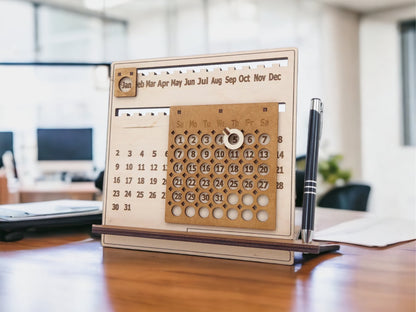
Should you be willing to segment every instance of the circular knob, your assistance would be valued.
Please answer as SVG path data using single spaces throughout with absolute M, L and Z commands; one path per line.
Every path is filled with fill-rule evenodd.
M 240 130 L 236 129 L 229 129 L 228 127 L 223 130 L 224 136 L 224 145 L 229 149 L 233 150 L 237 149 L 241 147 L 244 141 L 244 136 L 242 132 Z

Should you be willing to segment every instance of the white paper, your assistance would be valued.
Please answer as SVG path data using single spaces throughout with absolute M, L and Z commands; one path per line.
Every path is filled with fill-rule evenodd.
M 36 216 L 46 216 L 50 215 L 71 214 L 75 214 L 102 211 L 102 203 L 99 201 L 77 200 L 56 200 L 54 201 L 50 201 L 27 203 L 4 205 L 0 205 L 0 217 L 3 210 L 4 216 L 13 216 L 14 218 L 18 218 Z
M 416 239 L 416 220 L 412 220 L 371 216 L 367 216 L 367 217 L 345 222 L 339 224 L 323 230 L 315 232 L 314 239 L 317 240 L 337 242 L 347 243 L 373 247 L 381 247 L 400 242 Z

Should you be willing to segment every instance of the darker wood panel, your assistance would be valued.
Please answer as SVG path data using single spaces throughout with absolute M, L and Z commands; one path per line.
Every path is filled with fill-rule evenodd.
M 305 244 L 300 240 L 293 240 L 255 237 L 231 235 L 208 234 L 202 233 L 161 230 L 138 228 L 121 227 L 105 225 L 93 225 L 93 233 L 98 234 L 106 234 L 157 239 L 172 240 L 211 244 L 258 248 L 291 251 L 295 251 L 316 254 L 328 251 L 334 251 L 339 249 L 339 245 L 313 242 L 309 244 Z

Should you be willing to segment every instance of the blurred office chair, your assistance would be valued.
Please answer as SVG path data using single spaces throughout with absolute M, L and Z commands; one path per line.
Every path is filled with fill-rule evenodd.
M 295 176 L 296 193 L 295 206 L 298 207 L 302 207 L 303 205 L 304 180 L 306 163 L 306 155 L 301 155 L 296 157 L 296 178 Z
M 94 181 L 96 188 L 97 188 L 102 191 L 103 191 L 103 189 L 104 171 L 101 171 L 98 176 L 95 180 L 95 183 Z
M 306 155 L 301 155 L 296 157 L 296 170 L 300 170 L 305 171 L 306 165 Z
M 346 210 L 367 211 L 367 204 L 371 187 L 367 185 L 361 184 L 349 184 L 347 185 L 333 188 L 318 199 L 317 205 L 321 207 L 334 208 L 342 209 Z
M 10 151 L 6 151 L 2 156 L 2 160 L 3 166 L 5 170 L 7 177 L 9 180 L 10 181 L 17 179 L 18 177 L 16 166 L 16 164 L 13 153 Z
M 304 185 L 304 181 L 305 171 L 297 170 L 296 171 L 295 181 L 296 187 L 296 193 L 295 206 L 298 207 L 302 207 L 303 205 L 303 201 Z

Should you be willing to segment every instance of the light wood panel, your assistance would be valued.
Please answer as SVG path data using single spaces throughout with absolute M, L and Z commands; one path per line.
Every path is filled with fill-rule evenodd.
M 103 225 L 132 227 L 185 232 L 231 233 L 235 235 L 265 237 L 293 240 L 295 235 L 294 218 L 294 207 L 295 191 L 294 185 L 296 121 L 297 50 L 293 48 L 258 51 L 116 62 L 112 64 L 107 141 L 106 174 L 104 180 Z M 258 170 L 260 175 L 269 169 L 268 177 L 274 177 L 273 186 L 268 180 L 270 194 L 265 196 L 246 194 L 245 203 L 257 201 L 258 205 L 241 205 L 243 192 L 226 203 L 229 195 L 214 190 L 212 195 L 206 192 L 177 194 L 177 198 L 188 195 L 193 204 L 180 201 L 180 205 L 173 205 L 172 196 L 168 192 L 172 186 L 167 176 L 169 145 L 171 134 L 168 115 L 177 108 L 189 107 L 190 112 L 196 107 L 212 106 L 227 111 L 236 105 L 249 107 L 257 103 L 274 103 L 274 113 L 267 118 L 272 126 L 268 128 L 272 150 L 257 151 L 270 153 L 267 162 L 273 162 L 273 167 L 257 154 L 252 161 L 259 161 Z M 117 236 L 105 233 L 102 240 L 103 246 L 210 256 L 228 258 L 254 260 L 293 265 L 293 252 L 271 251 L 230 246 L 226 248 L 195 243 L 144 239 L 137 237 Z M 233 129 L 241 134 L 248 129 L 247 122 L 261 122 L 264 111 L 259 113 L 243 108 L 234 113 L 239 125 L 232 118 L 224 118 L 224 125 L 214 131 Z M 201 115 L 207 116 L 206 123 L 216 123 L 220 119 L 215 113 L 194 115 L 186 131 L 191 131 L 196 122 L 200 131 L 204 130 L 204 119 Z M 227 160 L 233 172 L 239 167 L 250 166 L 252 171 L 256 168 L 247 160 L 236 164 L 230 155 Z M 172 202 L 165 212 L 166 200 Z M 204 197 L 199 203 L 196 194 Z M 207 199 L 217 198 L 213 203 Z M 186 122 L 178 117 L 177 122 Z M 250 144 L 245 144 L 246 151 Z M 235 204 L 236 197 L 240 202 Z

